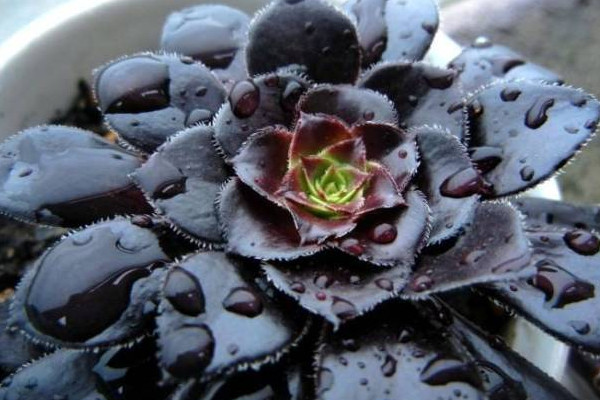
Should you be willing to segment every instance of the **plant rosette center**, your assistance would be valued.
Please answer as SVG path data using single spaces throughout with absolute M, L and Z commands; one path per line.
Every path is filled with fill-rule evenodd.
M 302 113 L 293 132 L 280 128 L 260 132 L 252 136 L 233 160 L 233 164 L 240 179 L 256 191 L 290 212 L 303 243 L 321 243 L 332 237 L 338 238 L 352 231 L 361 216 L 376 210 L 396 207 L 405 205 L 401 189 L 382 159 L 383 155 L 376 139 L 394 136 L 396 143 L 402 142 L 403 131 L 385 124 L 368 123 L 349 126 L 336 117 L 320 114 L 316 115 Z

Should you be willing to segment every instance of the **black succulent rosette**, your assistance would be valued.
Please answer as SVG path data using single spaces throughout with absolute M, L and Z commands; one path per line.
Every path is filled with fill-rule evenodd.
M 503 47 L 478 39 L 445 68 L 419 61 L 429 48 L 438 27 L 437 7 L 432 1 L 350 0 L 342 11 L 321 0 L 278 1 L 269 5 L 253 18 L 227 6 L 202 5 L 171 14 L 164 27 L 160 53 L 142 53 L 115 60 L 95 72 L 95 94 L 108 126 L 119 136 L 118 145 L 87 132 L 64 126 L 28 128 L 0 146 L 1 175 L 0 210 L 23 221 L 77 228 L 49 249 L 29 270 L 16 291 L 0 346 L 19 350 L 0 359 L 5 371 L 43 351 L 52 352 L 9 376 L 0 390 L 6 399 L 174 399 L 442 399 L 571 399 L 569 393 L 494 337 L 469 322 L 446 293 L 471 287 L 529 319 L 554 336 L 589 353 L 600 353 L 600 322 L 597 297 L 599 249 L 597 208 L 531 198 L 505 201 L 551 177 L 593 136 L 600 116 L 600 105 L 592 96 L 563 84 L 559 77 Z

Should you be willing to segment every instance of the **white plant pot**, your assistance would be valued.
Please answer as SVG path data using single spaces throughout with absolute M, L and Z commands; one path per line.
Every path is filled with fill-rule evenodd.
M 0 140 L 28 127 L 45 123 L 53 117 L 57 111 L 66 109 L 76 94 L 76 82 L 80 77 L 89 80 L 93 69 L 119 56 L 147 50 L 157 50 L 162 24 L 169 12 L 191 5 L 216 2 L 199 0 L 71 0 L 39 18 L 0 45 Z M 517 333 L 513 345 L 528 358 L 558 380 L 563 380 L 568 349 L 525 322 L 517 322 L 515 329 Z M 444 66 L 460 52 L 460 47 L 448 37 L 439 33 L 427 57 L 429 62 Z M 237 7 L 251 13 L 266 4 L 268 0 L 219 0 L 219 2 Z M 537 196 L 556 199 L 560 198 L 560 191 L 555 180 L 551 180 L 531 193 Z

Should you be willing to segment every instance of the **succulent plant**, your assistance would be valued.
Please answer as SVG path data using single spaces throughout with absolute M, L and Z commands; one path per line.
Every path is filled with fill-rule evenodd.
M 109 63 L 95 72 L 95 95 L 108 127 L 118 135 L 117 144 L 80 129 L 55 125 L 26 129 L 0 145 L 0 210 L 22 221 L 76 228 L 49 249 L 27 271 L 1 321 L 9 328 L 0 338 L 3 353 L 0 366 L 11 374 L 0 387 L 4 399 L 312 399 L 572 399 L 568 392 L 493 335 L 456 299 L 468 295 L 491 300 L 520 314 L 560 340 L 593 355 L 600 353 L 598 297 L 600 249 L 598 209 L 548 200 L 512 197 L 552 177 L 594 134 L 600 118 L 600 105 L 594 97 L 564 84 L 558 76 L 506 48 L 480 39 L 444 68 L 419 61 L 429 49 L 438 26 L 438 6 L 430 0 L 349 0 L 341 10 L 322 0 L 278 0 L 253 17 L 224 5 L 200 5 L 169 15 L 163 30 L 160 52 L 134 54 Z M 19 360 L 27 365 L 15 371 Z

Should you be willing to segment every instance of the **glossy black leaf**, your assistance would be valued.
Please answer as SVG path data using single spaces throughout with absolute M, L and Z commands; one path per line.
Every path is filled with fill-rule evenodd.
M 540 66 L 525 60 L 521 55 L 504 46 L 494 44 L 485 38 L 478 38 L 471 46 L 465 47 L 460 55 L 450 62 L 449 68 L 459 71 L 459 78 L 466 92 L 473 92 L 496 80 L 503 79 L 509 80 L 522 79 L 542 81 L 550 83 L 561 83 L 562 79 L 555 73 Z
M 295 117 L 296 104 L 309 85 L 307 79 L 289 72 L 279 72 L 260 76 L 251 79 L 238 82 L 233 88 L 227 101 L 218 113 L 214 122 L 215 136 L 216 141 L 225 158 L 233 157 L 241 146 L 250 135 L 263 128 L 275 125 L 291 126 Z
M 208 68 L 188 57 L 147 53 L 143 53 L 116 60 L 95 72 L 95 91 L 100 107 L 112 129 L 118 133 L 119 137 L 129 144 L 146 152 L 152 152 L 170 136 L 188 127 L 201 123 L 210 122 L 225 100 L 226 92 L 223 86 Z
M 526 218 L 526 224 L 528 229 L 539 229 L 545 227 L 549 229 L 556 229 L 560 228 L 569 229 L 582 229 L 600 231 L 600 207 L 592 205 L 579 205 L 561 201 L 530 197 L 521 197 L 512 201 L 512 202 L 523 214 Z
M 161 273 L 160 268 L 171 259 L 161 247 L 159 237 L 150 229 L 138 226 L 122 218 L 99 223 L 69 235 L 46 252 L 26 275 L 19 286 L 12 305 L 9 326 L 20 330 L 29 336 L 49 346 L 61 346 L 77 348 L 93 348 L 131 341 L 141 336 L 148 327 L 146 314 L 153 312 Z
M 72 399 L 89 400 L 109 400 L 98 391 L 98 381 L 92 369 L 99 358 L 98 354 L 80 352 L 73 350 L 59 350 L 54 353 L 38 360 L 20 370 L 14 375 L 0 383 L 0 398 L 8 400 Z
M 0 194 L 0 211 L 19 219 L 46 224 L 74 227 L 90 223 L 102 218 L 127 213 L 145 213 L 151 210 L 142 194 L 126 175 L 140 166 L 141 159 L 92 133 L 74 128 L 61 126 L 44 126 L 28 129 L 0 144 L 0 179 L 2 183 Z
M 181 232 L 189 236 L 194 240 L 204 244 L 219 244 L 222 240 L 217 218 L 216 203 L 217 196 L 228 175 L 226 167 L 214 148 L 212 141 L 213 129 L 207 126 L 197 126 L 183 131 L 170 139 L 157 150 L 141 168 L 136 171 L 132 178 L 146 194 L 158 211 L 162 214 Z
M 362 260 L 376 265 L 394 267 L 410 268 L 421 250 L 427 242 L 429 235 L 431 221 L 430 210 L 423 194 L 415 190 L 410 190 L 405 193 L 406 205 L 387 210 L 383 210 L 371 213 L 360 221 L 357 226 L 352 232 L 336 241 L 336 247 L 345 252 Z
M 374 90 L 384 94 L 395 104 L 400 126 L 404 128 L 423 125 L 440 125 L 461 139 L 465 134 L 463 127 L 463 111 L 464 107 L 463 94 L 456 71 L 436 67 L 419 62 L 397 61 L 398 62 L 383 63 L 376 65 L 362 76 L 359 82 L 359 86 Z
M 273 262 L 263 263 L 263 268 L 269 280 L 280 290 L 297 301 L 301 306 L 311 312 L 322 316 L 332 323 L 337 327 L 341 324 L 368 312 L 378 304 L 397 295 L 406 283 L 410 272 L 410 266 L 381 267 L 362 262 L 353 257 L 348 256 L 335 252 L 326 252 L 319 255 L 293 262 Z
M 531 257 L 530 244 L 522 226 L 521 215 L 508 205 L 497 203 L 484 203 L 479 205 L 475 212 L 472 223 L 465 225 L 463 233 L 451 244 L 449 249 L 438 250 L 434 249 L 422 256 L 403 294 L 411 298 L 427 296 L 432 293 L 445 291 L 471 285 L 475 283 L 514 279 L 530 265 Z
M 418 187 L 425 195 L 432 212 L 432 226 L 429 242 L 435 244 L 457 235 L 465 223 L 470 222 L 481 192 L 486 189 L 486 184 L 472 164 L 467 154 L 466 149 L 456 137 L 438 128 L 423 127 L 415 130 L 421 161 L 418 178 Z
M 573 396 L 563 387 L 528 361 L 513 351 L 499 338 L 487 334 L 459 316 L 455 315 L 452 323 L 448 329 L 466 348 L 474 358 L 486 390 L 486 394 L 490 400 L 524 400 L 533 399 L 556 400 L 576 400 Z
M 406 303 L 390 302 L 374 311 L 366 317 L 348 324 L 327 339 L 321 348 L 318 356 L 317 399 L 423 399 L 454 398 L 458 392 L 460 398 L 483 399 L 484 395 L 481 389 L 482 383 L 475 366 L 461 348 L 450 341 Z
M 225 5 L 213 4 L 203 4 L 184 9 L 170 14 L 164 23 L 161 40 L 161 48 L 166 51 L 189 56 L 211 68 L 224 84 L 230 85 L 234 82 L 245 78 L 247 74 L 246 69 L 244 48 L 246 44 L 248 27 L 250 19 L 245 13 L 239 10 Z
M 383 123 L 396 124 L 398 121 L 393 103 L 380 93 L 351 86 L 341 85 L 320 85 L 310 89 L 301 99 L 298 107 L 301 112 L 316 114 L 321 113 L 336 116 L 345 121 L 348 125 L 352 125 L 367 122 L 378 122 Z
M 275 362 L 303 335 L 307 321 L 305 316 L 286 314 L 285 305 L 271 296 L 273 292 L 256 275 L 252 264 L 247 261 L 236 260 L 220 252 L 204 252 L 187 258 L 169 270 L 164 288 L 160 315 L 157 319 L 160 351 L 159 356 L 162 367 L 172 376 L 181 379 L 195 378 L 204 381 L 212 376 Z M 205 307 L 198 307 L 198 298 L 204 299 Z
M 287 400 L 301 400 L 307 398 L 308 391 L 305 387 L 303 374 L 304 372 L 299 364 L 281 364 L 263 367 L 260 372 L 251 370 L 235 373 L 229 376 L 222 377 L 206 384 L 202 384 L 196 381 L 191 381 L 181 386 L 173 396 L 171 400 L 264 400 L 268 399 Z
M 559 229 L 548 227 L 529 232 L 529 237 L 533 245 L 534 257 L 532 264 L 535 268 L 533 275 L 529 279 L 515 282 L 497 283 L 486 286 L 495 297 L 546 331 L 564 341 L 594 353 L 600 353 L 600 320 L 596 312 L 600 304 L 598 299 L 600 278 L 598 267 L 600 260 L 600 239 L 593 233 L 580 229 Z
M 219 213 L 227 243 L 226 247 L 228 252 L 257 259 L 273 259 L 288 260 L 316 253 L 325 247 L 321 244 L 302 244 L 298 231 L 288 210 L 284 209 L 265 199 L 249 187 L 242 183 L 239 179 L 235 178 L 229 182 L 222 190 L 219 203 Z
M 281 1 L 273 2 L 256 16 L 251 25 L 247 50 L 248 69 L 251 75 L 273 72 L 280 68 L 296 65 L 304 67 L 309 77 L 317 82 L 328 83 L 353 83 L 359 74 L 360 62 L 360 50 L 356 31 L 354 25 L 346 15 L 323 0 L 303 0 L 301 1 Z
M 500 161 L 483 176 L 494 186 L 490 196 L 498 197 L 516 193 L 531 187 L 550 177 L 566 163 L 590 138 L 595 131 L 600 115 L 600 104 L 591 96 L 573 88 L 552 85 L 536 82 L 499 82 L 488 87 L 473 96 L 469 103 L 470 147 L 472 152 L 482 147 L 497 149 Z
M 362 66 L 366 67 L 379 61 L 420 60 L 429 48 L 439 25 L 438 6 L 434 0 L 349 0 L 344 5 L 345 9 L 357 25 L 362 53 Z

